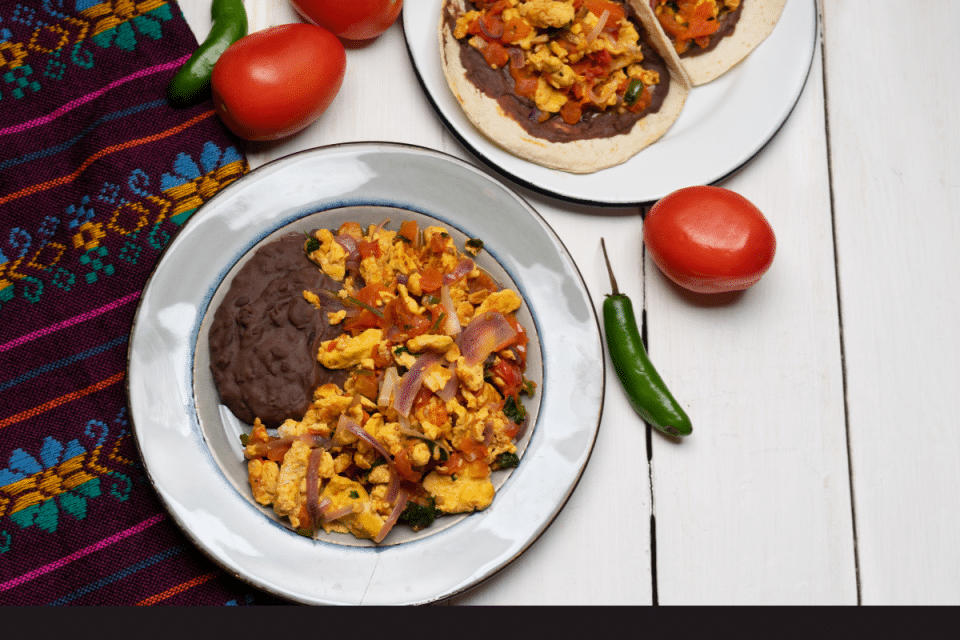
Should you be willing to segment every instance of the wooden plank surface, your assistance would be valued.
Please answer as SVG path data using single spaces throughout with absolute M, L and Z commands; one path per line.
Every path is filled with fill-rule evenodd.
M 665 604 L 856 604 L 857 592 L 846 451 L 842 377 L 823 108 L 821 57 L 817 55 L 798 106 L 776 138 L 746 169 L 723 185 L 745 195 L 765 213 L 777 234 L 778 248 L 772 268 L 757 285 L 743 293 L 709 299 L 688 295 L 668 282 L 648 260 L 647 303 L 649 352 L 685 399 L 696 422 L 694 436 L 678 444 L 666 438 L 655 438 L 653 460 L 659 600 Z
M 955 108 L 960 100 L 960 68 L 955 57 L 943 56 L 943 44 L 956 41 L 954 26 L 960 18 L 960 4 L 917 1 L 906 11 L 890 0 L 879 3 L 864 29 L 863 2 L 833 0 L 824 3 L 826 76 L 836 226 L 838 267 L 846 368 L 852 470 L 863 603 L 868 604 L 960 604 L 960 448 L 958 374 L 960 351 L 957 329 L 960 316 L 960 226 L 956 220 L 960 196 L 960 125 Z

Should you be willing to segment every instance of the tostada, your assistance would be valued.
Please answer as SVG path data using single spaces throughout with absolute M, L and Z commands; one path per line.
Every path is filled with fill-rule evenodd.
M 691 87 L 676 52 L 658 24 L 652 7 L 644 0 L 445 0 L 439 23 L 441 61 L 448 84 L 472 124 L 489 139 L 515 155 L 544 166 L 578 174 L 590 173 L 620 164 L 663 136 L 677 119 Z

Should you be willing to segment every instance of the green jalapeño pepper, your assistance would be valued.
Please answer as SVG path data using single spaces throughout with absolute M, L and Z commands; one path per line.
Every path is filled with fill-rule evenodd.
M 635 411 L 650 425 L 671 436 L 686 436 L 693 432 L 690 419 L 674 398 L 649 359 L 641 339 L 630 298 L 619 292 L 606 251 L 602 237 L 601 242 L 613 292 L 605 298 L 603 305 L 604 325 L 608 349 L 617 374 Z
M 176 106 L 186 106 L 199 102 L 208 95 L 213 67 L 223 52 L 232 44 L 247 34 L 248 28 L 247 16 L 242 0 L 213 0 L 211 8 L 213 22 L 210 32 L 204 41 L 187 61 L 178 71 L 168 86 L 167 92 L 169 101 Z

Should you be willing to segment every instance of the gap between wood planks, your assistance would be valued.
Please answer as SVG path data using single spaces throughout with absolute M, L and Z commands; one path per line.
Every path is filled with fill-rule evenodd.
M 843 393 L 843 405 L 852 529 L 852 538 L 856 588 L 857 606 L 862 605 L 862 597 L 857 527 L 855 492 L 853 478 L 848 397 L 847 392 L 847 374 L 845 354 L 843 312 L 841 290 L 841 282 L 839 273 L 835 200 L 834 191 L 827 76 L 827 56 L 823 0 L 817 0 L 817 10 L 820 33 L 822 90 L 824 98 L 824 115 L 827 170 L 834 263 L 834 273 L 836 288 L 842 385 Z

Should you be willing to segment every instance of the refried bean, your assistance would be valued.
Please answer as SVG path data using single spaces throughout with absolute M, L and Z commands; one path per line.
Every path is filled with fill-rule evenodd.
M 266 427 L 277 427 L 287 419 L 300 419 L 310 404 L 314 390 L 329 381 L 342 386 L 348 372 L 328 370 L 317 362 L 317 352 L 320 342 L 340 336 L 340 326 L 330 324 L 326 313 L 343 310 L 342 303 L 321 291 L 338 292 L 342 285 L 330 278 L 305 256 L 303 234 L 292 233 L 262 246 L 237 273 L 215 314 L 209 333 L 211 368 L 222 402 L 240 419 L 252 424 L 257 417 Z M 303 298 L 304 289 L 317 293 L 322 308 L 318 309 Z

